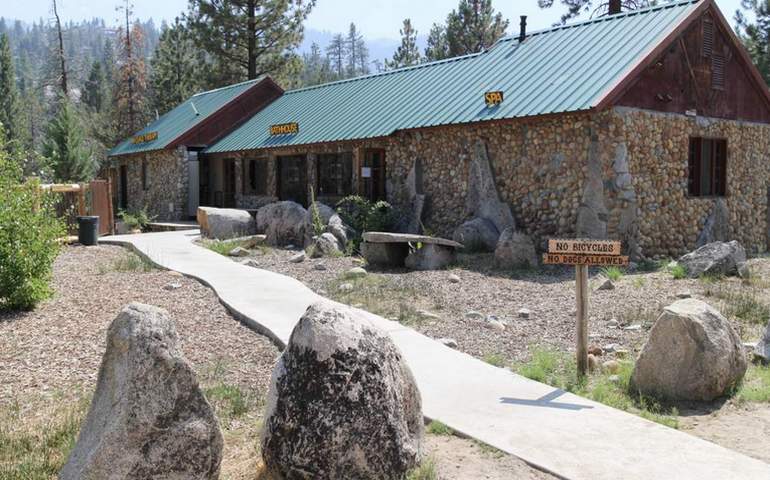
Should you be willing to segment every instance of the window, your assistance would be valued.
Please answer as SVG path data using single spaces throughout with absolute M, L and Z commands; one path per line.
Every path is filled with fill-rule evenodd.
M 726 196 L 727 146 L 726 139 L 690 138 L 688 189 L 689 195 L 694 197 L 717 196 Z
M 267 195 L 267 185 L 268 163 L 267 158 L 259 158 L 257 159 L 244 159 L 242 164 L 243 166 L 243 195 Z
M 141 179 L 142 189 L 144 190 L 148 190 L 147 168 L 147 159 L 143 158 L 141 162 Z
M 711 58 L 712 62 L 712 89 L 723 90 L 725 87 L 725 58 L 723 55 L 713 54 Z
M 351 194 L 352 172 L 352 152 L 346 152 L 334 154 L 322 154 L 317 156 L 318 176 L 317 192 L 319 196 L 346 196 Z
M 714 42 L 714 24 L 711 18 L 706 17 L 703 21 L 702 28 L 703 26 L 703 44 L 702 53 L 704 57 L 709 57 L 712 55 Z

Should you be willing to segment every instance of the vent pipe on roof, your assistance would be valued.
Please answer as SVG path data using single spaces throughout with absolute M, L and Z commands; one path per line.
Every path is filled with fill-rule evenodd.
M 620 0 L 609 0 L 608 7 L 608 13 L 609 15 L 613 15 L 621 13 L 622 7 L 622 1 Z
M 526 38 L 527 30 L 527 16 L 521 16 L 519 42 L 524 42 Z

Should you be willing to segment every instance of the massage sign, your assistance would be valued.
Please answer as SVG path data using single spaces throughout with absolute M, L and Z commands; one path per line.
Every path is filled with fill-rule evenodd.
M 589 296 L 588 281 L 588 266 L 627 266 L 630 258 L 621 255 L 621 245 L 620 241 L 566 239 L 550 239 L 548 243 L 548 251 L 543 258 L 545 264 L 558 264 L 575 266 L 576 274 L 577 367 L 579 375 L 585 376 L 588 369 L 588 328 L 587 324 Z

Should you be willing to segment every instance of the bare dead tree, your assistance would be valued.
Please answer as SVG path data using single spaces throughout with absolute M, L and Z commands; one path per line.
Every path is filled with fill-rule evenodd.
M 63 37 L 60 18 L 58 12 L 56 0 L 52 0 L 54 15 L 58 38 L 58 53 L 61 72 L 60 73 L 61 88 L 65 97 L 68 95 L 68 86 L 66 66 L 63 43 Z

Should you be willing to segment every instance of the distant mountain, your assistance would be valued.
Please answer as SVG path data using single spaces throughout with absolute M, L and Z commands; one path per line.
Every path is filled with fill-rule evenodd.
M 386 59 L 391 59 L 394 53 L 400 44 L 400 39 L 381 38 L 375 39 L 365 38 L 369 53 L 370 63 L 378 59 L 381 63 Z M 307 28 L 305 31 L 304 39 L 299 48 L 300 53 L 310 52 L 311 43 L 317 43 L 323 51 L 330 42 L 335 32 Z M 418 46 L 422 52 L 426 46 L 427 36 L 418 36 L 417 41 Z

